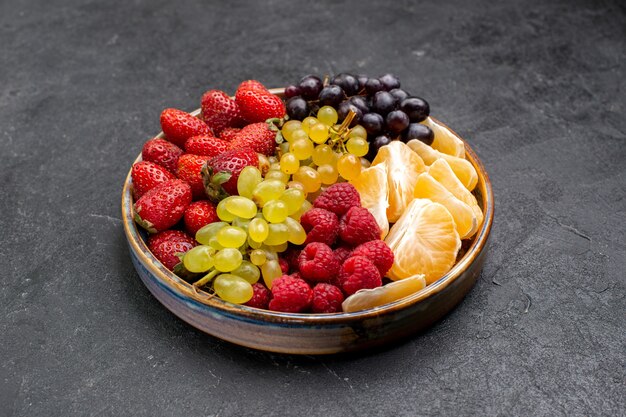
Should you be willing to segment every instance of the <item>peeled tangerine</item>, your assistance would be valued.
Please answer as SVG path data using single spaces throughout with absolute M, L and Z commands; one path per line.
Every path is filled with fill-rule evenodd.
M 419 274 L 372 289 L 364 289 L 359 291 L 345 299 L 342 305 L 343 312 L 353 312 L 368 309 L 390 303 L 415 293 L 426 287 L 426 282 L 423 275 Z
M 377 223 L 381 230 L 381 240 L 385 237 L 389 231 L 389 224 L 386 213 L 389 205 L 388 196 L 389 190 L 387 180 L 387 161 L 362 170 L 358 177 L 350 181 L 359 193 L 361 201 L 361 205 L 369 210 L 373 215 Z
M 434 139 L 431 145 L 434 149 L 445 154 L 465 159 L 465 147 L 463 141 L 453 132 L 444 125 L 440 124 L 429 117 L 421 123 L 431 128 L 434 134 Z
M 431 284 L 450 270 L 454 264 L 461 245 L 461 241 L 456 230 L 454 219 L 448 210 L 442 205 L 427 199 L 416 198 L 408 206 L 404 213 L 391 229 L 385 240 L 394 253 L 394 262 L 387 276 L 395 281 L 404 279 L 419 274 L 423 274 L 427 284 Z
M 400 141 L 392 141 L 391 143 L 380 148 L 376 156 L 371 165 L 375 166 L 387 161 L 387 180 L 389 192 L 389 205 L 387 209 L 387 218 L 388 222 L 393 223 L 399 219 L 413 198 L 413 193 L 417 179 L 420 173 L 425 172 L 426 168 L 423 160 L 417 153 L 412 151 L 407 145 Z
M 472 164 L 463 158 L 456 157 L 438 151 L 429 146 L 417 139 L 408 141 L 407 146 L 420 156 L 424 163 L 429 166 L 433 164 L 438 159 L 443 158 L 448 162 L 452 170 L 466 188 L 470 191 L 474 189 L 478 181 L 478 176 L 476 171 Z

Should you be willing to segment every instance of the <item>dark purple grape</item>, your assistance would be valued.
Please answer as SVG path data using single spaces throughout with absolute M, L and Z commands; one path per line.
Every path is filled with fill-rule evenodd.
M 428 117 L 430 113 L 429 104 L 424 100 L 418 97 L 409 97 L 402 101 L 400 105 L 400 109 L 404 111 L 408 115 L 411 122 L 413 123 L 420 122 L 424 120 Z
M 350 110 L 354 111 L 356 115 L 355 116 L 350 124 L 350 128 L 360 123 L 362 119 L 363 115 L 362 111 L 357 107 L 353 104 L 346 100 L 342 102 L 339 106 L 337 110 L 338 116 L 338 122 L 341 123 L 345 119 L 348 114 Z
M 286 103 L 286 108 L 287 114 L 291 120 L 302 120 L 308 116 L 309 116 L 310 110 L 307 101 L 299 96 L 289 98 Z
M 314 75 L 307 75 L 301 79 L 298 86 L 300 90 L 302 97 L 308 100 L 313 100 L 317 98 L 319 94 L 323 87 L 323 84 L 320 78 Z
M 374 159 L 379 149 L 383 146 L 388 145 L 392 141 L 390 137 L 386 135 L 380 135 L 371 140 L 369 146 L 369 150 L 367 155 L 367 159 L 371 161 Z
M 365 85 L 365 89 L 368 95 L 373 95 L 378 92 L 383 90 L 383 85 L 380 80 L 374 78 L 370 78 Z
M 336 85 L 330 85 L 323 88 L 319 94 L 319 104 L 323 106 L 328 105 L 336 108 L 346 97 L 344 92 L 342 88 Z
M 348 96 L 352 96 L 358 94 L 359 90 L 359 82 L 357 78 L 350 74 L 342 73 L 337 75 L 331 80 L 331 84 L 340 86 Z
M 361 124 L 366 130 L 369 135 L 375 135 L 379 133 L 383 130 L 384 126 L 384 121 L 383 117 L 379 114 L 375 113 L 367 113 L 362 116 Z
M 386 124 L 388 129 L 392 132 L 396 134 L 400 133 L 408 127 L 410 121 L 408 115 L 400 110 L 395 110 L 387 114 L 386 119 Z
M 391 111 L 395 110 L 396 106 L 396 102 L 394 97 L 388 92 L 384 91 L 380 91 L 375 94 L 372 100 L 371 109 L 373 112 L 378 113 L 384 116 Z
M 400 83 L 399 78 L 394 75 L 390 74 L 386 74 L 378 78 L 382 84 L 384 88 L 384 90 L 389 91 L 393 89 L 400 88 Z
M 434 140 L 434 134 L 432 130 L 428 126 L 418 123 L 410 123 L 408 127 L 402 136 L 402 139 L 405 143 L 413 139 L 417 139 L 423 142 L 428 145 L 431 145 Z
M 300 95 L 300 88 L 294 85 L 290 85 L 285 88 L 284 93 L 286 99 L 287 99 Z
M 398 105 L 405 99 L 410 95 L 405 91 L 401 89 L 398 88 L 390 90 L 390 94 L 395 98 Z
M 349 99 L 350 102 L 361 110 L 363 114 L 369 112 L 369 107 L 367 102 L 365 98 L 361 96 L 354 96 Z
M 368 80 L 368 76 L 366 75 L 360 74 L 356 76 L 356 77 L 359 82 L 359 90 L 363 90 L 365 88 L 365 84 L 366 84 Z

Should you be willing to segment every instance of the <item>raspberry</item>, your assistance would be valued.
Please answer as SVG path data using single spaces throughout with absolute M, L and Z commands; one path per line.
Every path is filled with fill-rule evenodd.
M 387 271 L 392 267 L 394 259 L 394 253 L 384 241 L 380 240 L 373 240 L 360 245 L 352 252 L 351 256 L 362 256 L 372 261 L 379 271 L 381 276 L 384 276 Z
M 332 185 L 325 191 L 316 198 L 313 205 L 317 208 L 322 208 L 330 211 L 334 213 L 338 216 L 342 216 L 352 207 L 361 207 L 360 195 L 353 185 L 349 183 L 337 183 Z
M 340 246 L 334 250 L 334 253 L 337 260 L 340 265 L 344 263 L 344 261 L 350 257 L 352 253 L 352 249 L 344 246 Z
M 353 256 L 346 261 L 342 266 L 339 275 L 339 281 L 344 292 L 348 295 L 354 294 L 356 292 L 361 289 L 369 289 L 378 287 L 382 285 L 381 275 L 375 265 L 368 259 L 362 256 Z
M 307 233 L 305 244 L 313 242 L 321 242 L 327 244 L 328 246 L 332 246 L 336 239 L 338 231 L 339 220 L 335 214 L 327 210 L 319 208 L 312 208 L 303 214 L 300 219 L 301 224 Z
M 289 267 L 290 271 L 294 271 L 295 272 L 299 271 L 299 264 L 298 259 L 301 252 L 301 251 L 302 250 L 291 247 L 286 251 L 282 253 L 282 255 L 289 263 Z
M 285 275 L 273 281 L 272 290 L 273 297 L 269 304 L 269 310 L 296 313 L 303 312 L 309 308 L 312 301 L 313 293 L 310 287 L 304 280 L 292 277 L 288 275 Z
M 341 305 L 344 300 L 343 292 L 336 286 L 324 283 L 318 283 L 313 289 L 313 297 L 311 309 L 312 313 L 332 313 L 342 311 Z
M 337 273 L 340 266 L 331 248 L 326 244 L 319 242 L 314 242 L 307 245 L 302 251 L 299 257 L 299 270 L 303 279 L 318 282 L 326 282 L 331 280 Z
M 290 266 L 289 262 L 285 259 L 283 258 L 279 258 L 278 261 L 283 274 L 288 275 L 289 273 Z
M 253 289 L 253 296 L 245 305 L 252 307 L 263 309 L 267 309 L 271 296 L 270 291 L 261 283 L 258 282 L 252 285 Z
M 356 246 L 369 241 L 380 239 L 381 231 L 373 215 L 366 208 L 360 207 L 351 207 L 348 211 L 341 219 L 339 226 L 339 235 L 340 239 L 352 246 Z

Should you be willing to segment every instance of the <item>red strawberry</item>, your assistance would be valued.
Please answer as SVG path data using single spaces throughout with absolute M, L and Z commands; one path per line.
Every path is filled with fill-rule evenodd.
M 178 159 L 183 152 L 184 151 L 171 142 L 157 137 L 146 142 L 143 147 L 142 154 L 142 160 L 153 162 L 164 167 L 173 173 L 176 173 Z
M 208 224 L 219 221 L 216 211 L 215 205 L 206 200 L 192 202 L 185 211 L 184 216 L 185 229 L 191 236 L 195 236 L 197 231 Z
M 237 180 L 242 169 L 247 166 L 258 166 L 259 160 L 256 152 L 251 149 L 244 149 L 240 150 L 232 150 L 221 154 L 209 160 L 205 169 L 203 169 L 203 177 L 207 195 L 216 201 L 223 197 L 224 191 L 231 195 L 237 195 Z
M 178 165 L 178 178 L 188 183 L 191 187 L 193 198 L 196 200 L 206 198 L 205 190 L 201 171 L 204 165 L 210 157 L 190 154 L 184 154 L 179 158 Z
M 134 217 L 136 222 L 151 233 L 154 233 L 168 229 L 180 221 L 187 207 L 191 202 L 192 197 L 191 188 L 186 182 L 178 179 L 174 179 L 161 184 L 152 189 L 142 196 L 134 205 Z
M 210 135 L 201 135 L 197 136 L 194 136 L 186 140 L 184 147 L 186 152 L 191 154 L 211 157 L 216 156 L 228 150 L 229 148 L 229 143 L 221 139 L 216 138 Z
M 267 122 L 260 122 L 247 125 L 240 131 L 230 143 L 230 149 L 237 149 L 250 148 L 259 153 L 269 156 L 274 155 L 277 144 L 275 140 L 276 132 L 271 130 Z
M 248 81 L 244 81 L 238 86 L 237 91 L 237 93 L 249 90 L 252 91 L 258 91 L 268 93 L 267 89 L 263 84 L 256 80 L 246 80 Z
M 221 139 L 228 142 L 232 141 L 237 134 L 241 131 L 241 128 L 240 128 L 229 127 L 222 130 L 219 135 L 220 139 Z
M 236 101 L 239 106 L 240 111 L 244 119 L 249 123 L 263 122 L 271 118 L 281 118 L 285 116 L 285 106 L 282 100 L 277 96 L 256 90 L 244 90 L 236 94 Z
M 176 178 L 173 174 L 163 167 L 152 162 L 146 161 L 141 161 L 133 165 L 131 175 L 133 186 L 133 192 L 135 199 L 138 199 L 148 191 L 156 186 L 165 182 Z
M 206 123 L 212 129 L 214 133 L 219 135 L 224 128 L 239 125 L 241 122 L 240 112 L 237 103 L 221 90 L 211 90 L 204 93 L 201 100 L 202 118 Z
M 183 147 L 185 142 L 189 137 L 206 134 L 212 135 L 212 132 L 210 128 L 206 123 L 190 114 L 180 110 L 172 108 L 168 108 L 161 113 L 160 120 L 162 129 L 167 139 L 179 147 Z
M 193 238 L 182 231 L 174 230 L 167 230 L 149 236 L 148 241 L 148 247 L 153 254 L 167 269 L 172 270 L 181 261 L 176 254 L 184 253 L 198 244 Z

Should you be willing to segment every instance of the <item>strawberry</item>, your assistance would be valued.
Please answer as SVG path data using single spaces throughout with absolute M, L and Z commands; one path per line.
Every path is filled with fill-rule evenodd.
M 220 139 L 229 142 L 241 131 L 241 128 L 237 128 L 229 127 L 222 130 L 219 135 Z
M 210 90 L 203 94 L 201 101 L 201 116 L 207 125 L 212 129 L 215 134 L 219 135 L 223 128 L 237 126 L 242 122 L 240 112 L 237 103 L 224 92 L 219 90 Z
M 181 254 L 186 252 L 197 245 L 197 241 L 183 231 L 175 230 L 167 230 L 149 236 L 148 241 L 148 247 L 152 253 L 167 269 L 172 270 L 181 261 L 177 254 Z
M 237 89 L 237 93 L 249 90 L 250 91 L 257 91 L 261 92 L 268 93 L 267 89 L 263 84 L 256 80 L 246 80 L 239 84 L 239 85 Z
M 184 154 L 179 158 L 178 165 L 178 178 L 188 183 L 191 187 L 192 193 L 194 200 L 198 200 L 206 197 L 201 171 L 204 165 L 209 158 L 210 157 L 190 154 Z
M 206 123 L 190 114 L 180 110 L 172 108 L 168 108 L 161 113 L 160 120 L 162 130 L 168 140 L 178 146 L 183 148 L 185 141 L 190 137 L 205 134 L 212 135 L 212 132 L 210 128 Z
M 183 216 L 187 206 L 191 203 L 192 197 L 191 187 L 185 182 L 178 179 L 174 179 L 161 184 L 152 189 L 142 196 L 134 205 L 134 217 L 136 222 L 150 233 L 154 233 L 168 229 L 180 221 Z
M 246 90 L 237 92 L 235 100 L 238 105 L 243 118 L 249 123 L 263 122 L 271 118 L 281 118 L 285 116 L 285 106 L 283 102 L 279 97 L 269 93 L 256 90 Z
M 259 163 L 258 154 L 251 149 L 247 148 L 245 149 L 228 151 L 209 160 L 205 168 L 203 168 L 203 177 L 207 195 L 213 200 L 217 201 L 224 196 L 224 192 L 231 195 L 237 195 L 237 180 L 242 169 L 247 166 L 258 166 Z
M 186 152 L 191 154 L 211 157 L 216 156 L 230 149 L 228 142 L 210 135 L 200 135 L 198 136 L 194 136 L 186 140 L 184 147 Z
M 247 125 L 240 131 L 230 143 L 230 149 L 239 149 L 248 148 L 252 149 L 256 152 L 269 156 L 274 155 L 277 144 L 276 143 L 276 131 L 271 131 L 267 122 L 260 122 Z
M 185 229 L 190 235 L 195 236 L 196 232 L 207 224 L 220 221 L 217 215 L 216 208 L 214 204 L 206 200 L 197 201 L 190 204 L 184 214 Z
M 138 199 L 151 189 L 162 183 L 176 178 L 173 174 L 163 167 L 152 162 L 146 161 L 140 161 L 133 165 L 131 175 L 133 186 L 133 194 L 136 200 Z
M 183 152 L 184 151 L 174 144 L 166 140 L 159 138 L 155 138 L 147 141 L 144 145 L 142 151 L 142 159 L 145 161 L 149 161 L 164 167 L 173 173 L 176 173 L 178 159 Z

